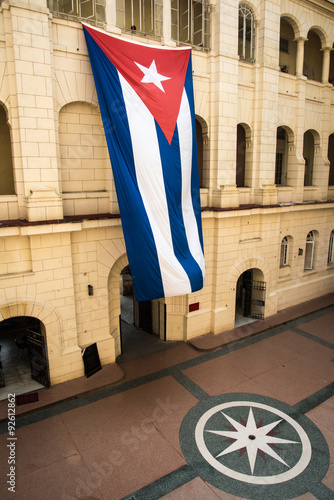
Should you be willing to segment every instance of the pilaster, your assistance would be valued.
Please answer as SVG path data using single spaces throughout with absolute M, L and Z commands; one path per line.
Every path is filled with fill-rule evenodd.
M 21 171 L 14 172 L 21 182 L 18 189 L 21 196 L 19 200 L 20 216 L 30 217 L 36 210 L 28 210 L 31 192 L 43 186 L 54 192 L 58 199 L 60 191 L 59 182 L 56 137 L 57 133 L 53 98 L 52 57 L 50 50 L 50 38 L 49 13 L 45 1 L 37 0 L 33 2 L 11 2 L 5 24 L 8 60 L 12 62 L 10 94 L 13 136 L 18 138 L 17 147 L 13 146 L 13 158 L 15 166 Z M 58 200 L 50 214 L 58 219 L 63 217 L 62 205 Z

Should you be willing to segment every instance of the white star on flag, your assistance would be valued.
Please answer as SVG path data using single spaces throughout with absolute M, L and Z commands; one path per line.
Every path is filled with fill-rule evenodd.
M 144 74 L 144 76 L 141 81 L 141 82 L 146 83 L 152 83 L 157 86 L 161 91 L 166 92 L 165 91 L 161 83 L 163 81 L 169 80 L 171 78 L 162 75 L 157 72 L 157 70 L 155 60 L 153 60 L 149 68 L 146 67 L 134 61 L 135 63 Z

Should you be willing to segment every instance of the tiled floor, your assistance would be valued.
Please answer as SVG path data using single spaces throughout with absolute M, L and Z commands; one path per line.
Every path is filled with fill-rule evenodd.
M 303 500 L 322 500 L 334 498 L 334 332 L 333 328 L 334 306 L 327 301 L 322 309 L 319 305 L 308 315 L 299 314 L 261 332 L 213 349 L 205 338 L 206 350 L 201 351 L 190 345 L 182 344 L 141 358 L 123 362 L 121 367 L 106 367 L 89 379 L 82 379 L 39 391 L 39 402 L 17 407 L 15 436 L 9 436 L 7 421 L 0 421 L 0 499 L 54 500 L 153 500 L 162 498 L 168 500 L 236 500 L 241 497 L 256 500 L 281 500 L 291 498 Z M 14 443 L 15 469 L 15 495 L 8 490 L 9 459 L 11 451 L 7 443 Z M 0 403 L 0 419 L 6 416 L 7 400 Z M 252 453 L 255 460 L 255 469 L 251 470 Z M 219 431 L 218 424 L 225 419 L 225 423 Z M 236 450 L 230 453 L 232 443 Z
M 17 395 L 37 390 L 43 387 L 42 385 L 31 379 L 30 363 L 27 349 L 19 350 L 15 344 L 13 336 L 9 334 L 0 334 L 1 354 L 1 359 L 4 379 L 6 386 L 0 388 L 0 401 L 8 398 L 7 397 L 8 393 L 14 393 Z

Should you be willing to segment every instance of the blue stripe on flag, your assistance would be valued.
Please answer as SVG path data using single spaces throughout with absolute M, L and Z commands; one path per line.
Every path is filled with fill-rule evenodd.
M 182 179 L 180 153 L 180 147 L 177 129 L 176 127 L 171 145 L 169 145 L 158 124 L 156 124 L 158 139 L 160 148 L 162 165 L 164 177 L 166 193 L 173 245 L 175 255 L 187 274 L 189 279 L 192 291 L 198 290 L 203 287 L 203 281 L 202 272 L 198 264 L 191 254 L 189 247 L 184 224 L 182 209 Z
M 89 34 L 85 30 L 86 42 L 94 76 L 105 133 L 113 170 L 124 235 L 136 298 L 140 301 L 163 297 L 164 293 L 157 253 L 152 231 L 140 193 L 137 181 L 132 150 L 132 144 L 124 100 L 117 70 Z

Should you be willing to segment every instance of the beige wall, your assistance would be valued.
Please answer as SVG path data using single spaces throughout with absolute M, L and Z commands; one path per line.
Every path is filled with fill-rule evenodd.
M 212 7 L 212 48 L 210 52 L 192 51 L 196 117 L 201 122 L 203 137 L 203 166 L 202 213 L 206 266 L 206 281 L 203 290 L 190 295 L 155 301 L 153 326 L 156 333 L 162 335 L 162 312 L 166 304 L 166 340 L 184 340 L 210 332 L 217 333 L 235 327 L 236 285 L 243 272 L 253 268 L 256 279 L 266 282 L 265 317 L 284 308 L 334 291 L 334 265 L 327 265 L 329 236 L 334 227 L 334 193 L 328 186 L 328 137 L 334 130 L 334 88 L 325 82 L 307 80 L 304 76 L 279 72 L 279 44 L 281 16 L 289 23 L 281 34 L 304 40 L 315 26 L 323 50 L 334 42 L 333 6 L 317 2 L 256 0 L 252 3 L 256 24 L 256 64 L 238 61 L 238 5 L 217 0 Z M 52 384 L 83 375 L 81 348 L 97 341 L 102 364 L 113 362 L 120 353 L 119 315 L 120 311 L 119 274 L 128 263 L 118 211 L 117 199 L 101 121 L 95 87 L 80 22 L 50 16 L 44 5 L 23 4 L 12 6 L 3 1 L 0 14 L 0 101 L 6 108 L 11 141 L 14 187 L 0 197 L 0 320 L 20 315 L 35 316 L 45 325 Z M 288 186 L 277 188 L 274 183 L 277 126 L 284 126 L 288 136 Z M 315 139 L 314 185 L 304 188 L 303 136 L 308 129 Z M 245 188 L 236 188 L 237 124 L 242 124 L 246 133 L 245 155 L 246 167 Z M 316 235 L 314 269 L 304 272 L 306 236 L 312 230 Z M 280 269 L 280 248 L 283 236 L 290 236 L 289 265 Z M 112 1 L 108 7 L 107 29 L 120 32 L 111 22 L 117 16 Z M 189 305 L 199 302 L 199 310 L 189 313 Z M 93 286 L 94 295 L 88 296 L 88 284 Z M 167 35 L 163 43 L 174 45 Z

